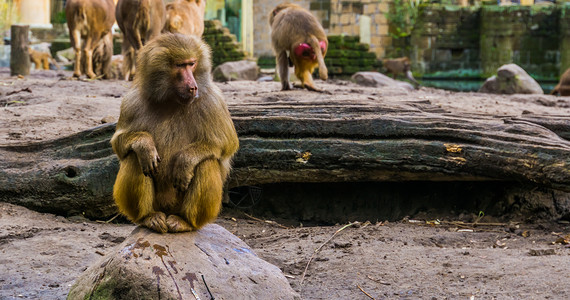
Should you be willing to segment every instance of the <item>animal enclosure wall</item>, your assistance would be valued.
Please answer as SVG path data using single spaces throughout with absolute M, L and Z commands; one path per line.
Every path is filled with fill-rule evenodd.
M 423 76 L 448 77 L 487 77 L 495 73 L 499 66 L 509 63 L 514 63 L 520 66 L 536 79 L 556 81 L 559 75 L 570 66 L 570 30 L 570 17 L 567 12 L 570 6 L 565 4 L 545 6 L 508 6 L 486 5 L 479 7 L 463 7 L 435 4 L 421 5 L 418 19 L 411 38 L 411 55 L 414 62 L 413 70 Z

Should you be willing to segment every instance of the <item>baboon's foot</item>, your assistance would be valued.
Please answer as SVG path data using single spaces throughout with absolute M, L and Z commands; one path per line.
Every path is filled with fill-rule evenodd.
M 168 228 L 168 232 L 176 233 L 177 232 L 185 232 L 192 231 L 193 229 L 187 222 L 180 217 L 176 215 L 169 215 L 166 220 L 166 221 Z
M 159 233 L 165 233 L 168 231 L 168 227 L 165 214 L 161 212 L 155 212 L 150 214 L 145 218 L 144 218 L 140 225 L 144 226 L 150 229 Z

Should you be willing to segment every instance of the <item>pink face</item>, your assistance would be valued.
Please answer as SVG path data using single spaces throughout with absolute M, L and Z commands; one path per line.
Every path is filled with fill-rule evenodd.
M 193 74 L 197 66 L 196 59 L 189 59 L 175 64 L 174 68 L 176 73 L 176 81 L 175 88 L 176 92 L 181 99 L 188 101 L 198 97 L 198 87 Z
M 298 57 L 311 60 L 316 60 L 316 55 L 311 47 L 306 43 L 300 43 L 294 50 L 295 55 Z M 321 41 L 320 40 L 319 45 L 323 54 L 323 56 L 326 52 L 327 45 L 325 41 Z

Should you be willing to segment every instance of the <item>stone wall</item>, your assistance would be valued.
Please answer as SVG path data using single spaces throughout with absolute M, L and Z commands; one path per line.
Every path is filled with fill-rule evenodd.
M 554 79 L 560 74 L 560 8 L 555 6 L 519 6 L 513 7 L 483 6 L 481 10 L 481 70 L 484 77 L 494 74 L 501 65 L 512 62 L 520 66 L 537 79 Z
M 485 5 L 478 7 L 464 7 L 434 4 L 421 5 L 419 16 L 410 41 L 414 72 L 421 76 L 434 77 L 480 77 L 485 78 L 496 73 L 497 68 L 504 64 L 515 63 L 524 69 L 536 79 L 543 80 L 557 80 L 558 76 L 570 66 L 570 5 L 501 6 L 493 5 Z
M 328 36 L 329 44 L 329 50 L 325 58 L 325 65 L 326 63 L 330 75 L 351 75 L 360 71 L 371 71 L 379 69 L 379 63 L 375 53 L 370 51 L 370 45 L 363 43 L 359 43 L 359 36 L 347 36 L 338 35 L 334 36 Z
M 566 2 L 560 7 L 560 34 L 560 63 L 559 74 L 562 74 L 566 69 L 570 68 L 570 3 Z
M 418 73 L 427 74 L 457 70 L 479 70 L 480 66 L 479 53 L 479 36 L 480 14 L 478 8 L 451 6 L 434 5 L 421 5 L 419 15 L 413 32 L 411 36 L 411 58 L 413 62 L 413 70 Z
M 351 0 L 330 0 L 330 27 L 328 33 L 332 35 L 337 35 L 360 36 L 360 43 L 366 43 L 370 45 L 370 51 L 374 52 L 378 57 L 385 57 L 386 47 L 392 45 L 392 39 L 389 34 L 389 27 L 386 14 L 389 10 L 389 7 L 392 0 L 365 0 L 361 1 Z

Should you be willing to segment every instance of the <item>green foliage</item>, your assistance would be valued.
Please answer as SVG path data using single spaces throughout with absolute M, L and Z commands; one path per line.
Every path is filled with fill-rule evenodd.
M 54 15 L 51 21 L 51 23 L 56 24 L 62 24 L 66 23 L 66 18 L 65 11 L 61 11 Z
M 390 31 L 390 35 L 395 39 L 403 38 L 410 36 L 415 24 L 418 17 L 419 11 L 419 7 L 423 0 L 394 0 L 390 10 L 386 13 L 386 17 L 391 28 Z

